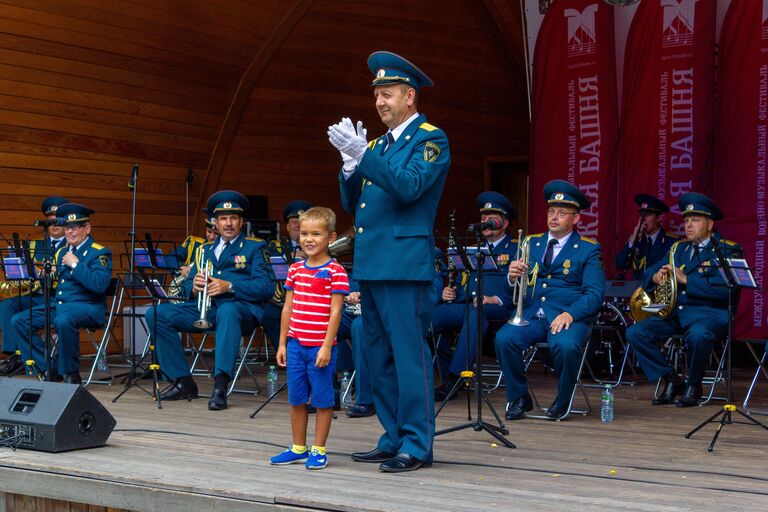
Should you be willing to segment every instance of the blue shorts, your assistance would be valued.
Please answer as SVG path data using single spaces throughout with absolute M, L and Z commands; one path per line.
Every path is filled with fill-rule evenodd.
M 305 404 L 309 399 L 311 390 L 312 405 L 317 408 L 332 408 L 335 404 L 335 399 L 333 379 L 335 373 L 337 348 L 332 346 L 330 361 L 328 365 L 322 368 L 315 367 L 315 362 L 320 346 L 302 346 L 298 340 L 289 337 L 287 344 L 287 372 L 288 400 L 291 405 L 295 406 Z

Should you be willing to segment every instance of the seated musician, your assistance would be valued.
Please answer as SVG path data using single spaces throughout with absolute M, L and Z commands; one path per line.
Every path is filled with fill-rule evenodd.
M 11 322 L 16 338 L 25 341 L 32 329 L 32 354 L 27 343 L 19 343 L 24 362 L 33 359 L 37 368 L 42 371 L 49 371 L 49 380 L 57 380 L 62 375 L 65 382 L 79 384 L 81 380 L 79 370 L 80 328 L 99 328 L 105 323 L 106 317 L 105 295 L 110 283 L 112 271 L 112 255 L 109 249 L 95 242 L 90 235 L 91 231 L 90 217 L 95 212 L 82 204 L 66 203 L 57 207 L 56 216 L 65 223 L 66 244 L 58 249 L 55 255 L 57 288 L 51 300 L 51 323 L 58 337 L 58 359 L 57 370 L 47 368 L 44 342 L 37 333 L 45 324 L 45 304 L 32 307 L 31 313 L 24 311 L 14 315 Z
M 633 198 L 638 207 L 639 219 L 634 231 L 629 236 L 626 243 L 615 259 L 616 269 L 620 272 L 631 270 L 631 279 L 642 280 L 645 270 L 655 265 L 668 251 L 677 238 L 667 233 L 662 226 L 663 214 L 669 211 L 669 207 L 661 200 L 653 196 L 645 194 L 638 194 Z
M 678 203 L 685 222 L 685 239 L 675 243 L 665 256 L 646 272 L 643 288 L 650 293 L 674 272 L 677 280 L 677 307 L 665 318 L 651 316 L 631 326 L 625 334 L 643 371 L 650 380 L 664 379 L 665 386 L 661 395 L 652 402 L 654 406 L 675 403 L 679 408 L 697 405 L 702 393 L 702 377 L 709 360 L 714 340 L 726 333 L 728 321 L 728 288 L 720 273 L 714 245 L 716 244 L 725 258 L 742 258 L 742 247 L 737 243 L 723 238 L 714 229 L 714 222 L 724 217 L 721 210 L 705 195 L 689 191 L 680 197 Z M 687 355 L 687 375 L 685 383 L 670 365 L 657 344 L 675 334 L 683 334 Z M 674 270 L 668 263 L 673 252 Z
M 580 211 L 589 208 L 591 203 L 579 189 L 566 181 L 552 180 L 544 188 L 544 197 L 548 204 L 547 218 L 548 232 L 529 236 L 529 256 L 527 264 L 523 259 L 509 263 L 508 285 L 512 285 L 517 278 L 529 278 L 529 283 L 522 310 L 522 319 L 530 323 L 526 326 L 506 324 L 497 332 L 495 340 L 496 352 L 505 379 L 508 407 L 505 417 L 509 420 L 523 419 L 532 408 L 523 358 L 524 351 L 536 343 L 547 341 L 553 365 L 559 377 L 557 397 L 545 413 L 551 419 L 561 419 L 566 413 L 578 378 L 577 374 L 591 324 L 602 306 L 605 279 L 600 246 L 595 240 L 579 235 L 575 228 L 580 219 Z
M 439 343 L 437 358 L 443 380 L 443 385 L 435 390 L 435 400 L 441 401 L 445 399 L 456 383 L 462 370 L 471 369 L 475 357 L 476 317 L 476 310 L 472 305 L 477 297 L 477 275 L 475 271 L 466 275 L 466 287 L 447 286 L 442 289 L 441 302 L 433 310 L 431 319 L 433 331 L 439 333 L 449 330 L 461 331 L 453 351 L 450 343 Z M 505 284 L 508 264 L 515 258 L 518 243 L 505 233 L 510 220 L 517 216 L 510 201 L 500 193 L 487 191 L 478 195 L 476 200 L 480 215 L 480 223 L 495 222 L 496 226 L 482 231 L 482 236 L 490 249 L 491 255 L 499 270 L 485 270 L 484 275 L 482 330 L 485 336 L 491 320 L 498 323 L 505 321 L 509 317 L 512 305 L 512 296 Z
M 198 248 L 207 242 L 213 242 L 216 238 L 218 234 L 216 228 L 215 217 L 208 215 L 207 211 L 204 207 L 203 212 L 205 216 L 205 239 L 192 235 L 188 236 L 176 249 L 176 255 L 179 266 L 179 272 L 184 278 L 188 275 L 192 265 L 194 255 Z
M 38 287 L 32 294 L 31 299 L 28 293 L 20 297 L 16 294 L 0 301 L 0 328 L 2 332 L 2 352 L 8 356 L 0 370 L 0 376 L 7 376 L 17 374 L 23 367 L 23 362 L 17 353 L 20 343 L 27 342 L 27 338 L 20 339 L 15 337 L 11 324 L 12 316 L 23 311 L 28 312 L 30 307 L 42 305 L 44 300 L 43 289 Z M 48 227 L 48 238 L 44 240 L 34 240 L 30 242 L 30 248 L 31 254 L 36 262 L 43 262 L 45 257 L 53 260 L 56 250 L 63 244 L 65 239 L 63 226 L 54 225 Z M 41 209 L 47 220 L 55 220 L 57 207 L 68 202 L 65 198 L 58 196 L 51 196 L 42 201 Z
M 155 341 L 158 360 L 162 372 L 174 381 L 172 387 L 160 396 L 164 400 L 194 399 L 198 396 L 197 386 L 191 375 L 178 332 L 202 332 L 207 329 L 196 328 L 193 323 L 203 315 L 215 330 L 215 359 L 214 388 L 207 407 L 213 411 L 227 408 L 227 387 L 232 378 L 242 335 L 253 330 L 260 320 L 264 303 L 274 292 L 274 283 L 267 265 L 267 246 L 263 241 L 245 236 L 241 231 L 243 224 L 243 214 L 248 208 L 248 200 L 240 193 L 233 191 L 218 191 L 208 199 L 208 211 L 215 215 L 217 228 L 220 234 L 214 242 L 208 242 L 198 250 L 194 265 L 184 284 L 185 296 L 195 299 L 206 289 L 212 303 L 207 311 L 199 312 L 197 300 L 177 304 L 165 303 L 147 312 L 146 319 L 152 337 Z M 209 271 L 207 281 L 204 275 L 206 267 Z
M 305 258 L 299 246 L 299 236 L 300 232 L 299 215 L 313 206 L 306 201 L 296 200 L 286 204 L 283 210 L 283 216 L 287 238 L 270 243 L 270 255 L 275 256 L 286 255 L 289 264 L 298 258 Z M 273 298 L 265 305 L 262 320 L 262 325 L 266 335 L 271 341 L 276 351 L 278 345 L 281 317 L 284 295 L 283 283 L 277 283 Z

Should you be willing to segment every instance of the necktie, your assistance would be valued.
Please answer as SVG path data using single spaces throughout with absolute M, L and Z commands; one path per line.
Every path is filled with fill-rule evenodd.
M 215 255 L 217 259 L 218 260 L 226 249 L 230 246 L 230 241 L 225 241 L 223 245 L 220 245 L 221 249 L 217 251 L 215 251 Z
M 554 250 L 554 246 L 559 242 L 555 239 L 551 239 L 548 244 L 544 257 L 544 264 L 547 268 L 551 265 L 553 258 Z
M 387 142 L 382 153 L 382 154 L 386 152 L 390 146 L 394 143 L 394 138 L 391 132 L 387 132 L 386 136 Z
M 699 257 L 700 250 L 700 246 L 698 244 L 694 244 L 692 250 L 691 257 L 691 261 L 697 260 Z

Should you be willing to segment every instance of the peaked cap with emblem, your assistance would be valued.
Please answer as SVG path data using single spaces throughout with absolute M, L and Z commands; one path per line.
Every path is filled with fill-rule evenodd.
M 211 229 L 216 229 L 216 218 L 214 215 L 210 215 L 207 208 L 202 208 L 202 211 L 205 217 L 204 221 L 207 227 Z
M 669 207 L 662 201 L 656 197 L 648 194 L 637 194 L 634 198 L 634 202 L 637 204 L 639 213 L 649 212 L 659 214 L 664 213 L 669 211 Z
M 230 190 L 222 190 L 211 195 L 207 203 L 207 210 L 209 214 L 215 217 L 225 214 L 238 214 L 242 216 L 249 208 L 249 201 L 244 195 L 236 191 Z
M 412 63 L 406 59 L 394 53 L 387 51 L 379 51 L 371 54 L 367 61 L 369 69 L 374 76 L 371 86 L 379 86 L 403 83 L 413 87 L 418 90 L 422 87 L 428 87 L 433 85 L 433 81 L 422 71 Z
M 57 218 L 63 219 L 65 225 L 81 225 L 90 221 L 90 215 L 94 214 L 95 211 L 82 204 L 68 202 L 58 206 L 56 213 Z
M 723 218 L 723 213 L 717 205 L 709 198 L 703 194 L 695 192 L 688 192 L 679 197 L 678 205 L 683 216 L 690 215 L 699 215 L 707 217 L 715 221 Z
M 59 196 L 48 196 L 41 204 L 41 210 L 45 216 L 56 214 L 58 207 L 64 204 L 69 202 L 66 198 Z
M 508 219 L 515 219 L 517 214 L 510 200 L 502 194 L 494 191 L 486 191 L 478 194 L 476 201 L 478 208 L 481 214 L 486 213 L 497 213 L 502 215 Z
M 558 205 L 574 207 L 581 211 L 589 208 L 591 203 L 583 193 L 575 186 L 569 182 L 562 180 L 552 180 L 545 185 L 544 190 L 544 198 L 548 205 Z
M 287 222 L 289 219 L 298 217 L 301 214 L 312 207 L 310 203 L 304 200 L 295 200 L 286 204 L 283 210 L 283 216 L 284 222 Z

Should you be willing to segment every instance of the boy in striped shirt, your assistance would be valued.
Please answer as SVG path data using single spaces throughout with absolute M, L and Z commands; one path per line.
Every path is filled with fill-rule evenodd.
M 335 400 L 333 383 L 336 361 L 336 336 L 342 312 L 344 295 L 349 294 L 349 282 L 344 268 L 329 255 L 328 247 L 336 238 L 335 226 L 336 218 L 332 210 L 322 207 L 314 207 L 300 214 L 300 245 L 307 257 L 304 261 L 292 264 L 285 283 L 286 295 L 282 313 L 279 345 L 276 357 L 278 366 L 287 367 L 287 377 L 293 444 L 288 450 L 270 459 L 270 464 L 277 465 L 305 462 L 306 469 L 323 469 L 327 464 L 326 445 L 333 414 L 332 409 Z M 315 440 L 311 450 L 307 451 L 306 440 L 308 417 L 306 406 L 310 393 L 316 412 Z

